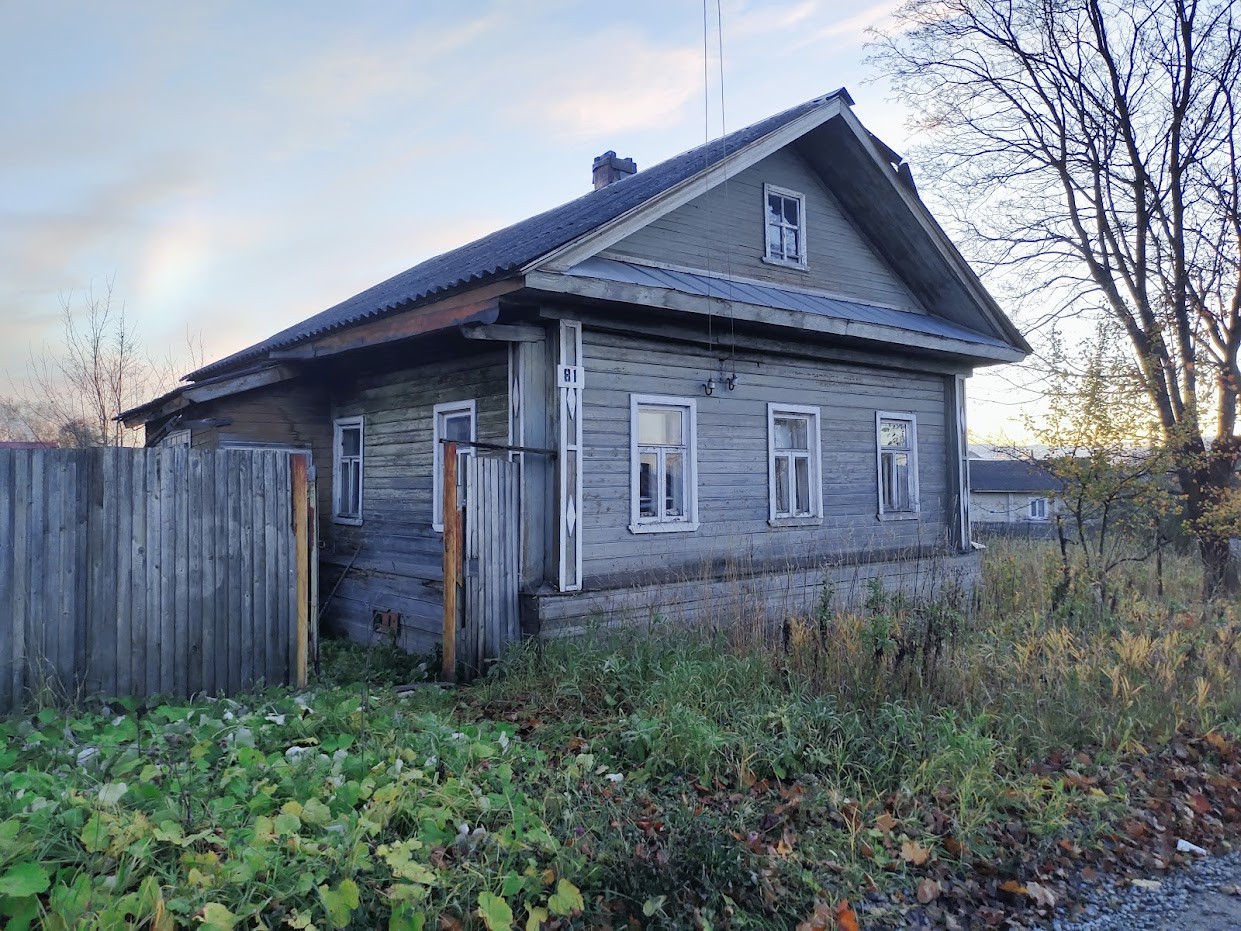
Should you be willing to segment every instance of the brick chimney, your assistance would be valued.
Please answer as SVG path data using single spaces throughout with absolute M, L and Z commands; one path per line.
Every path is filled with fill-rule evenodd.
M 618 158 L 615 151 L 610 150 L 594 159 L 592 169 L 594 190 L 600 189 L 622 178 L 635 174 L 637 170 L 636 162 L 631 158 L 622 159 Z

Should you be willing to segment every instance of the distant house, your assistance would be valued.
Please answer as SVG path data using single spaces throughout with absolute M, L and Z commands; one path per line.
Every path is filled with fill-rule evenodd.
M 1019 528 L 1038 536 L 1039 526 L 1049 528 L 1063 504 L 1059 496 L 1063 484 L 1045 467 L 1037 462 L 1009 459 L 970 459 L 970 520 L 979 531 L 996 530 L 1011 532 Z
M 524 633 L 555 636 L 619 617 L 701 617 L 712 614 L 722 592 L 741 588 L 760 613 L 811 610 L 827 581 L 840 590 L 873 577 L 904 587 L 931 571 L 969 577 L 978 570 L 968 524 L 964 381 L 978 367 L 1021 360 L 1030 349 L 928 212 L 902 159 L 860 125 L 842 88 L 644 170 L 609 151 L 594 161 L 592 192 L 409 269 L 264 340 L 188 375 L 186 385 L 123 415 L 129 425 L 145 425 L 147 444 L 280 447 L 311 455 L 318 477 L 324 588 L 333 592 L 326 617 L 358 637 L 398 616 L 403 643 L 423 650 L 438 642 L 442 612 L 443 438 L 460 442 L 460 456 L 499 456 L 520 463 L 520 595 Z

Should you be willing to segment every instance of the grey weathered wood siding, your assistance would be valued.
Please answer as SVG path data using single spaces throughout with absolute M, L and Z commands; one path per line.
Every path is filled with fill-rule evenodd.
M 191 431 L 191 446 L 196 449 L 217 449 L 227 445 L 268 445 L 310 450 L 316 470 L 318 513 L 326 514 L 331 505 L 332 473 L 332 431 L 329 396 L 323 384 L 298 379 L 203 403 L 193 409 L 193 419 L 223 418 L 230 422 L 218 427 L 200 427 Z
M 791 149 L 783 149 L 617 243 L 602 254 L 617 259 L 633 258 L 771 282 L 780 285 L 814 289 L 908 310 L 924 310 L 893 269 L 879 256 L 847 218 L 839 204 L 810 166 Z M 805 194 L 808 258 L 805 271 L 763 262 L 765 235 L 763 189 L 765 182 Z
M 272 452 L 207 452 L 182 449 L 0 450 L 0 714 L 42 691 L 54 697 L 215 693 L 293 681 L 298 657 L 298 584 L 308 584 L 308 573 L 297 566 L 290 456 Z
M 701 383 L 718 371 L 718 355 L 700 348 L 585 329 L 584 342 L 586 375 L 584 433 L 584 574 L 587 580 L 680 567 L 694 573 L 704 560 L 745 557 L 759 561 L 817 554 L 918 548 L 944 544 L 951 515 L 948 502 L 945 427 L 945 376 L 744 352 L 725 366 L 740 375 L 736 391 L 718 388 L 713 397 L 705 397 Z M 699 527 L 693 532 L 636 534 L 630 532 L 630 396 L 635 393 L 696 399 Z M 816 405 L 820 411 L 824 519 L 820 527 L 769 527 L 767 412 L 768 402 Z M 921 508 L 918 520 L 878 520 L 875 413 L 881 410 L 916 414 Z
M 863 606 L 876 583 L 887 593 L 899 592 L 916 600 L 955 597 L 976 587 L 981 575 L 980 555 L 977 551 L 863 560 L 861 552 L 811 565 L 765 565 L 757 568 L 744 558 L 722 565 L 703 565 L 677 579 L 652 581 L 634 579 L 630 585 L 572 595 L 541 595 L 532 597 L 544 637 L 574 636 L 596 630 L 638 627 L 657 622 L 701 626 L 725 626 L 735 623 L 766 625 L 769 632 L 776 633 L 781 622 L 794 617 L 812 618 L 824 608 L 839 610 Z
M 358 527 L 334 522 L 330 503 L 320 514 L 326 545 L 323 575 L 325 589 L 331 587 L 348 561 L 357 557 L 337 590 L 325 619 L 356 640 L 373 641 L 372 622 L 375 611 L 397 610 L 403 618 L 399 642 L 410 650 L 430 650 L 440 639 L 442 627 L 442 534 L 433 530 L 433 409 L 436 404 L 474 399 L 476 403 L 476 434 L 479 441 L 506 443 L 509 437 L 508 350 L 502 343 L 474 351 L 468 346 L 440 362 L 359 376 L 349 387 L 338 387 L 329 420 L 360 415 L 364 421 L 363 492 L 363 522 Z

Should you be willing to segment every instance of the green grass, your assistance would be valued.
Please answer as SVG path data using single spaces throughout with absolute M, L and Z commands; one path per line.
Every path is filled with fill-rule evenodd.
M 1231 608 L 1154 600 L 1139 577 L 1116 609 L 1101 613 L 1087 598 L 1049 610 L 1057 567 L 1042 549 L 988 550 L 982 608 L 910 604 L 877 591 L 868 611 L 794 619 L 784 640 L 657 628 L 648 635 L 527 644 L 510 652 L 493 675 L 469 688 L 398 695 L 389 687 L 425 678 L 435 659 L 325 642 L 321 682 L 303 696 L 277 690 L 225 700 L 143 706 L 128 701 L 40 711 L 0 721 L 0 918 L 8 928 L 229 927 L 355 928 L 662 927 L 788 928 L 826 904 L 878 891 L 908 898 L 920 877 L 961 884 L 979 867 L 993 876 L 1019 876 L 1065 840 L 1089 849 L 1127 814 L 1129 783 L 1105 769 L 1182 733 L 1226 729 L 1238 713 L 1237 622 Z M 1046 761 L 1086 750 L 1094 762 L 1074 765 L 1101 780 L 1089 789 Z M 862 926 L 884 926 L 880 908 Z

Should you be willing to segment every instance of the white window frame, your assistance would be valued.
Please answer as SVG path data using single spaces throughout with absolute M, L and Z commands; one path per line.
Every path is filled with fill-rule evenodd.
M 334 419 L 333 424 L 333 437 L 332 510 L 334 523 L 359 526 L 363 523 L 365 434 L 364 419 L 361 415 Z M 342 473 L 342 451 L 341 440 L 343 430 L 357 428 L 359 434 L 358 469 L 359 478 L 358 491 L 357 515 L 342 514 L 340 509 L 342 493 L 341 477 Z
M 876 411 L 875 423 L 876 465 L 878 512 L 879 520 L 919 519 L 920 509 L 917 428 L 916 414 L 909 412 Z M 885 510 L 883 490 L 883 469 L 882 464 L 884 448 L 881 441 L 881 425 L 885 420 L 906 422 L 908 426 L 910 464 L 909 495 L 911 510 L 893 511 Z
M 1043 522 L 1049 520 L 1049 499 L 1045 496 L 1030 496 L 1028 506 L 1027 519 L 1038 522 Z
M 769 524 L 773 526 L 801 526 L 821 523 L 823 515 L 822 494 L 820 407 L 814 406 L 769 403 L 767 407 L 768 421 L 769 509 Z M 777 510 L 776 479 L 776 461 L 778 455 L 791 455 L 777 451 L 775 446 L 776 420 L 783 417 L 808 419 L 810 503 L 810 514 L 779 514 Z M 790 462 L 790 479 L 795 474 Z
M 432 451 L 433 477 L 432 526 L 435 531 L 444 532 L 443 500 L 443 448 L 441 442 L 441 421 L 443 417 L 469 414 L 470 426 L 469 438 L 471 442 L 477 440 L 477 407 L 475 398 L 460 401 L 448 402 L 435 405 L 433 409 L 433 440 Z M 459 450 L 459 457 L 472 457 L 475 453 L 474 447 Z M 459 483 L 464 483 L 464 475 L 458 475 Z
M 696 402 L 693 398 L 631 394 L 630 450 L 631 456 L 631 520 L 628 529 L 633 533 L 695 532 L 699 526 L 697 486 L 698 482 L 697 455 Z M 672 518 L 640 517 L 640 446 L 638 442 L 638 415 L 641 407 L 679 408 L 685 413 L 686 499 L 685 516 Z
M 762 213 L 763 255 L 764 262 L 802 270 L 807 269 L 808 244 L 807 235 L 806 204 L 804 194 L 767 183 L 763 187 Z M 776 255 L 771 252 L 768 230 L 768 203 L 770 194 L 797 200 L 799 220 L 798 230 L 800 247 L 800 254 L 795 260 L 782 255 Z

